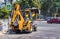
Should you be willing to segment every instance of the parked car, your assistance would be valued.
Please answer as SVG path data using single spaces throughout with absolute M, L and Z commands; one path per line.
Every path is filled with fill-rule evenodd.
M 45 20 L 50 20 L 52 18 L 50 17 L 46 17 Z
M 60 23 L 60 19 L 56 18 L 52 18 L 54 19 L 47 20 L 47 23 Z
M 40 15 L 40 21 L 45 21 L 44 16 L 42 15 Z
M 55 18 L 53 17 L 46 17 L 45 20 L 49 20 Z

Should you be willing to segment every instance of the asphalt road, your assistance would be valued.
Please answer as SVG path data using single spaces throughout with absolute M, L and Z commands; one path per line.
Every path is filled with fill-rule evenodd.
M 0 35 L 0 39 L 60 39 L 60 24 L 47 24 L 46 21 L 35 21 L 34 24 L 37 24 L 37 30 L 38 31 L 27 34 L 8 34 Z

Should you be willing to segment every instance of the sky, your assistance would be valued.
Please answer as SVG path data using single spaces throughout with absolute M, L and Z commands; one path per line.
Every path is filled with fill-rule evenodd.
M 4 0 L 0 0 L 0 2 L 4 2 Z

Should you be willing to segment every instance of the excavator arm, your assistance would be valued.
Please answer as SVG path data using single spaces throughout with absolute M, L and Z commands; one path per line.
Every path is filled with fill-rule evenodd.
M 17 16 L 18 16 L 18 29 L 21 30 L 22 30 L 24 21 L 24 17 L 23 19 L 21 12 L 19 11 L 19 7 L 20 8 L 18 4 L 16 4 L 15 9 L 13 12 L 13 15 L 11 21 L 11 25 L 13 25 L 14 21 L 15 21 Z
M 14 21 L 17 15 L 15 12 L 15 10 L 12 17 L 11 23 L 14 23 Z

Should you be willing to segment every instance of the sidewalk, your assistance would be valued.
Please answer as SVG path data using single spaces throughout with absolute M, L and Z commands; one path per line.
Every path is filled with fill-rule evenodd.
M 46 21 L 40 21 L 36 20 L 33 22 L 48 22 Z
M 0 31 L 0 36 L 3 36 L 4 35 L 2 31 Z

